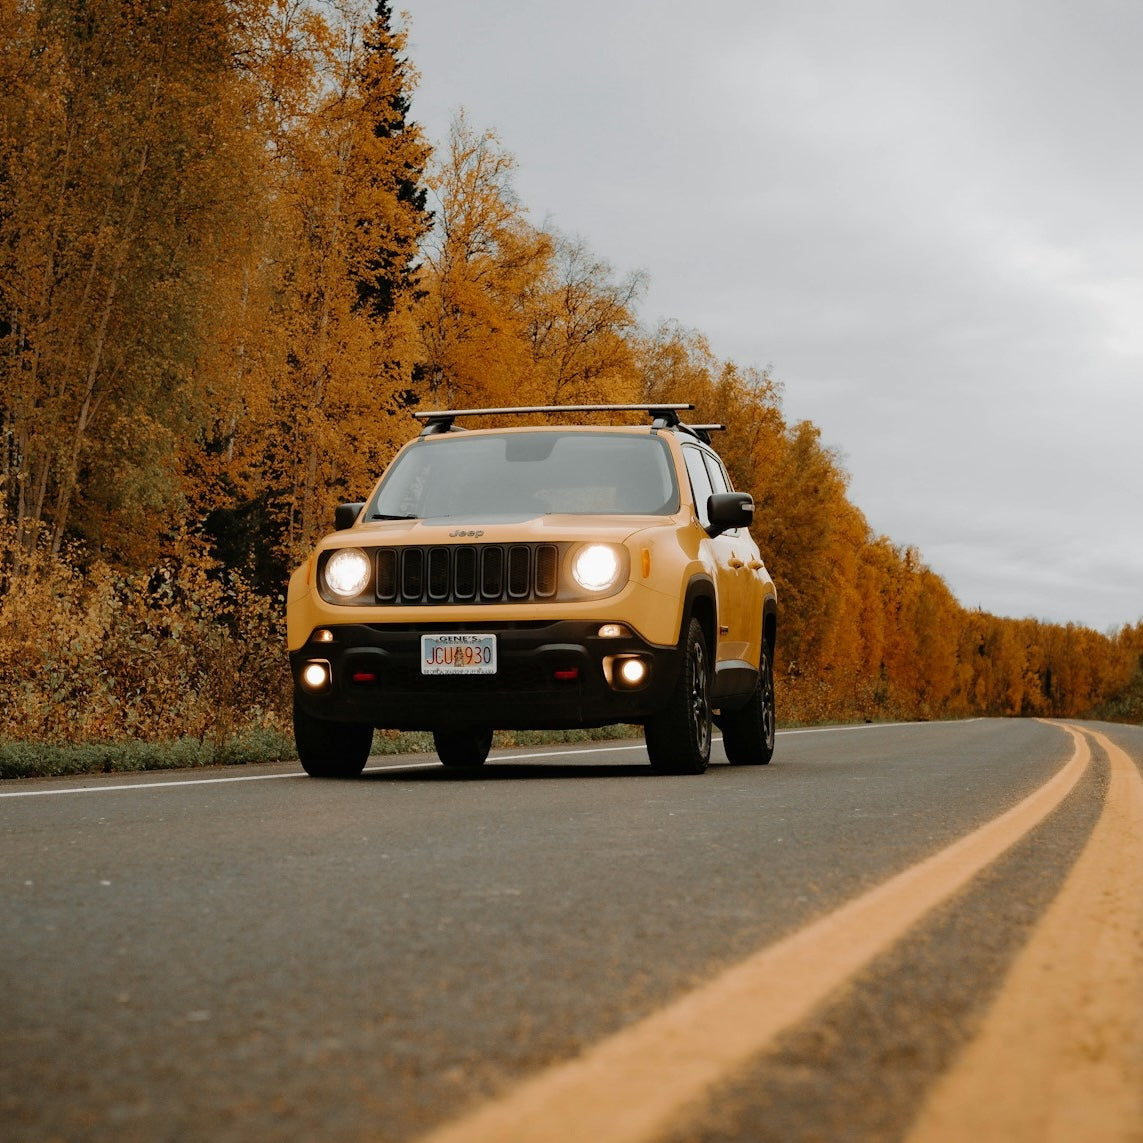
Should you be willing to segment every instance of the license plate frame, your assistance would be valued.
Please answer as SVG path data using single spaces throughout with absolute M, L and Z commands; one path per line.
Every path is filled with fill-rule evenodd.
M 420 640 L 420 669 L 423 676 L 452 675 L 456 676 L 495 675 L 498 670 L 498 648 L 496 635 L 491 633 L 446 633 L 422 634 Z

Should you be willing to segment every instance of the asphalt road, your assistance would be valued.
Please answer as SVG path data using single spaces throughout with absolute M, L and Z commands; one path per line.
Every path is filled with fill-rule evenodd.
M 701 990 L 727 970 L 820 925 L 1032 796 L 1072 761 L 1077 745 L 1063 727 L 1032 721 L 974 721 L 781 732 L 773 765 L 740 769 L 716 762 L 703 777 L 656 777 L 639 743 L 497 754 L 477 777 L 455 776 L 425 757 L 376 762 L 357 782 L 313 781 L 290 766 L 0 783 L 0 1137 L 9 1140 L 409 1140 L 438 1129 L 477 1139 L 471 1112 L 490 1105 L 512 1120 L 514 1092 Z M 827 989 L 795 1019 L 675 1107 L 673 1062 L 636 1050 L 662 1076 L 659 1138 L 673 1140 L 905 1139 L 939 1083 L 978 1038 L 1019 957 L 1067 883 L 1108 805 L 1115 743 L 1137 781 L 1143 729 L 1083 724 L 1091 762 L 1043 822 L 1016 834 L 999 855 Z M 573 1100 L 645 1101 L 621 1065 L 609 1066 Z M 543 1128 L 523 1138 L 575 1138 L 575 1115 L 536 1107 Z M 1131 1084 L 1143 1080 L 1140 1044 L 1128 1034 L 1113 1063 Z M 1143 968 L 1126 967 L 1126 1004 L 1143 1017 Z M 775 998 L 804 986 L 785 970 L 765 983 Z M 1106 1138 L 1143 1138 L 1139 1122 Z M 741 1008 L 741 1024 L 758 1025 L 755 1009 Z M 1134 863 L 1130 838 L 1115 850 Z

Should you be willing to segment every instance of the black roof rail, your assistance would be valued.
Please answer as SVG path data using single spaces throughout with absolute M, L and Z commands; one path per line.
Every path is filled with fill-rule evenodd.
M 679 411 L 693 410 L 694 405 L 687 403 L 662 404 L 658 403 L 637 403 L 631 404 L 569 405 L 526 406 L 429 411 L 415 411 L 413 417 L 426 422 L 420 436 L 427 436 L 454 431 L 455 418 L 473 416 L 500 416 L 544 414 L 623 412 L 645 412 L 653 418 L 653 428 L 680 427 Z

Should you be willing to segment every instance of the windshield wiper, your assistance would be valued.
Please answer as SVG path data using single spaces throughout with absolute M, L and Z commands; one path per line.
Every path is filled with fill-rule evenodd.
M 367 517 L 371 520 L 412 520 L 420 518 L 415 515 L 388 514 L 382 513 L 373 513 Z

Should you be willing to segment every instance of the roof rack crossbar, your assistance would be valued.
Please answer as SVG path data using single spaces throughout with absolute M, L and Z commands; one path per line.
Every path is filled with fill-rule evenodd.
M 575 413 L 628 412 L 644 412 L 654 418 L 655 427 L 677 427 L 680 423 L 678 412 L 694 409 L 693 403 L 636 403 L 630 404 L 568 405 L 525 406 L 429 411 L 415 411 L 412 416 L 426 423 L 421 436 L 452 432 L 454 420 L 459 417 Z
M 680 423 L 677 427 L 682 431 L 696 437 L 707 444 L 711 444 L 710 433 L 714 431 L 725 431 L 727 428 L 726 424 L 717 423 L 703 424 Z

